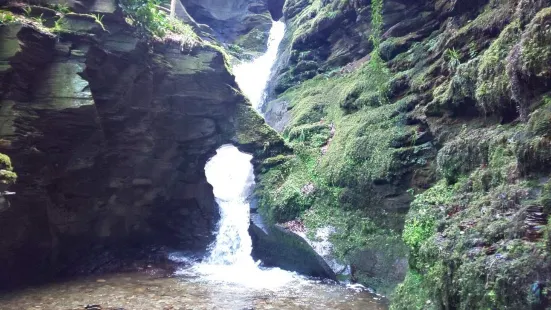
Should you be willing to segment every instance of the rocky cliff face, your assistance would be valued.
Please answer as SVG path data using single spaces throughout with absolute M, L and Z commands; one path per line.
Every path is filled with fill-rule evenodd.
M 189 13 L 197 22 L 208 25 L 212 28 L 219 39 L 227 44 L 231 52 L 241 57 L 243 53 L 256 55 L 265 51 L 269 31 L 272 24 L 272 18 L 270 12 L 274 10 L 274 5 L 269 5 L 267 0 L 239 0 L 235 1 L 213 0 L 206 1 L 196 0 L 181 0 Z
M 332 226 L 336 232 L 332 237 L 337 258 L 351 265 L 354 279 L 388 294 L 407 276 L 393 296 L 393 308 L 404 309 L 544 308 L 548 303 L 546 290 L 549 285 L 549 150 L 549 30 L 549 1 L 504 0 L 500 1 L 383 1 L 381 45 L 373 52 L 372 27 L 373 1 L 314 1 L 290 0 L 285 3 L 284 15 L 288 28 L 278 69 L 271 87 L 273 101 L 266 105 L 267 120 L 294 146 L 296 156 L 267 159 L 258 192 L 262 211 L 272 220 L 282 222 L 299 217 L 310 229 Z
M 190 48 L 172 40 L 153 40 L 125 22 L 116 1 L 100 0 L 84 4 L 75 2 L 70 10 L 104 15 L 103 22 L 98 22 L 90 15 L 63 13 L 44 7 L 33 7 L 30 15 L 24 15 L 20 6 L 11 6 L 5 9 L 14 13 L 15 21 L 0 23 L 0 60 L 1 152 L 10 156 L 20 179 L 10 190 L 16 192 L 0 210 L 0 224 L 3 236 L 0 240 L 0 287 L 59 274 L 99 271 L 120 265 L 116 259 L 126 255 L 135 256 L 146 246 L 176 246 L 182 249 L 204 249 L 212 238 L 211 232 L 218 217 L 211 188 L 204 176 L 204 165 L 220 144 L 233 143 L 261 158 L 284 147 L 277 134 L 267 127 L 239 91 L 227 66 L 225 55 L 216 47 L 199 39 Z M 58 14 L 63 14 L 63 25 L 54 24 Z

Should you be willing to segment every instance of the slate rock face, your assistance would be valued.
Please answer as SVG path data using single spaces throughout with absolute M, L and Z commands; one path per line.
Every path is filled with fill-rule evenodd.
M 219 39 L 223 42 L 236 45 L 248 52 L 254 52 L 261 53 L 266 50 L 269 30 L 272 24 L 272 17 L 276 18 L 273 14 L 266 0 L 237 0 L 233 1 L 217 0 L 182 0 L 181 2 L 186 8 L 188 13 L 199 23 L 209 25 L 214 31 Z
M 148 256 L 144 248 L 155 250 L 160 246 L 171 246 L 183 249 L 204 250 L 211 240 L 218 213 L 211 187 L 205 179 L 204 165 L 221 144 L 233 143 L 259 158 L 285 148 L 279 136 L 266 125 L 239 91 L 222 53 L 205 43 L 184 52 L 178 43 L 146 41 L 115 12 L 103 21 L 109 33 L 82 24 L 90 21 L 80 21 L 77 28 L 57 35 L 23 24 L 0 25 L 0 151 L 10 156 L 19 175 L 18 182 L 9 189 L 17 193 L 9 198 L 11 207 L 0 210 L 2 233 L 0 240 L 0 286 L 8 286 L 53 276 L 98 271 L 121 257 Z M 244 120 L 257 120 L 254 127 L 243 126 Z M 104 2 L 90 6 L 109 7 Z M 264 147 L 265 141 L 271 141 L 270 147 Z

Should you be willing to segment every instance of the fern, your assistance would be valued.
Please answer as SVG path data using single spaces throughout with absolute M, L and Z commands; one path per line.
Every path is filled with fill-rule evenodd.
M 448 61 L 448 65 L 449 69 L 453 71 L 454 70 L 461 64 L 460 59 L 460 53 L 454 48 L 449 48 L 445 51 L 444 55 L 447 61 Z
M 65 30 L 64 27 L 66 24 L 66 22 L 64 18 L 63 17 L 59 17 L 55 22 L 53 27 L 52 32 L 62 32 Z
M 90 16 L 94 18 L 95 22 L 100 25 L 103 31 L 107 31 L 102 21 L 104 17 L 104 15 L 98 14 L 91 14 Z

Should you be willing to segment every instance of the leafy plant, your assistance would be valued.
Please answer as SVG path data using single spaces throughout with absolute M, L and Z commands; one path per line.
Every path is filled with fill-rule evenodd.
M 30 17 L 30 16 L 32 12 L 32 8 L 29 6 L 24 7 L 22 8 L 25 13 L 26 16 L 29 17 Z
M 0 24 L 7 24 L 15 21 L 16 20 L 14 15 L 10 12 L 6 11 L 0 11 Z
M 95 22 L 100 25 L 103 30 L 103 31 L 107 31 L 102 21 L 104 17 L 104 15 L 98 14 L 91 14 L 90 16 L 94 18 Z
M 64 31 L 64 27 L 66 24 L 66 22 L 64 18 L 62 17 L 60 17 L 55 21 L 54 26 L 52 30 L 54 32 L 60 32 Z
M 38 23 L 38 24 L 43 25 L 45 20 L 44 21 L 43 14 L 42 15 L 41 13 L 39 17 L 32 17 L 32 7 L 28 6 L 22 8 L 25 13 L 25 16 L 33 20 Z
M 44 21 L 43 15 L 42 13 L 39 17 L 33 18 L 35 21 L 41 25 L 43 25 L 45 20 Z
M 448 63 L 448 67 L 450 70 L 454 70 L 461 64 L 460 60 L 461 56 L 459 52 L 454 48 L 449 48 L 445 50 L 444 56 Z
M 326 12 L 326 17 L 332 19 L 336 18 L 338 14 L 338 12 L 336 11 L 328 11 L 330 12 Z
M 132 24 L 144 29 L 149 33 L 160 38 L 166 37 L 170 33 L 176 35 L 182 41 L 182 45 L 192 45 L 197 41 L 197 37 L 190 26 L 176 19 L 171 17 L 166 13 L 159 9 L 161 1 L 157 0 L 121 0 L 121 6 L 128 16 L 127 15 L 127 20 Z
M 53 7 L 52 8 L 57 11 L 63 14 L 66 14 L 71 12 L 70 7 L 64 4 L 55 4 L 51 6 Z

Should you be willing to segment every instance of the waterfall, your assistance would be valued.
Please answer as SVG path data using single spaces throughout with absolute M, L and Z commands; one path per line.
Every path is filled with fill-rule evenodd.
M 241 152 L 234 146 L 225 145 L 217 150 L 217 154 L 206 164 L 205 171 L 208 182 L 213 186 L 215 198 L 220 210 L 220 219 L 217 230 L 215 242 L 210 246 L 210 254 L 202 263 L 196 266 L 196 271 L 200 272 L 206 279 L 218 281 L 237 283 L 257 288 L 276 288 L 299 278 L 295 274 L 276 268 L 260 268 L 251 256 L 252 246 L 252 241 L 248 231 L 250 220 L 250 207 L 248 199 L 254 187 L 254 180 L 253 167 L 251 163 L 252 156 Z M 277 56 L 278 47 L 283 37 L 285 25 L 281 22 L 274 22 L 269 39 L 267 53 L 249 63 L 239 64 L 234 70 L 237 82 L 254 107 L 258 110 L 262 102 L 265 90 L 272 68 Z
M 279 46 L 284 36 L 285 28 L 285 24 L 279 20 L 273 23 L 269 36 L 267 52 L 263 55 L 250 62 L 241 63 L 233 69 L 234 74 L 236 77 L 236 81 L 243 92 L 249 99 L 253 107 L 258 111 L 259 111 L 265 99 L 265 92 L 268 80 L 269 80 L 273 66 L 277 58 L 277 54 Z
M 246 268 L 256 266 L 251 256 L 252 242 L 248 233 L 250 208 L 247 200 L 254 186 L 254 180 L 253 167 L 251 163 L 252 156 L 240 152 L 235 146 L 225 145 L 218 149 L 216 155 L 207 164 L 205 168 L 207 180 L 213 187 L 217 203 L 220 209 L 220 221 L 218 226 L 217 238 L 211 248 L 210 256 L 207 260 L 208 264 L 223 265 L 234 265 L 238 264 Z

